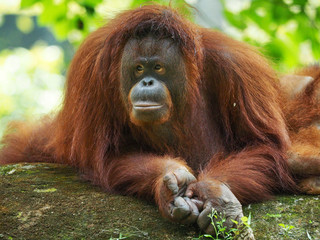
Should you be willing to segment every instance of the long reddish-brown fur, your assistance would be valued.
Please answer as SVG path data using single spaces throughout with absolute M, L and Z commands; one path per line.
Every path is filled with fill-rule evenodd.
M 291 79 L 291 84 L 299 89 L 299 91 L 292 91 L 286 81 L 283 85 L 285 90 L 283 93 L 286 99 L 282 108 L 286 118 L 292 144 L 288 152 L 288 160 L 290 169 L 297 177 L 302 179 L 300 182 L 300 190 L 307 193 L 314 194 L 320 194 L 320 120 L 320 65 L 312 65 L 297 72 L 293 81 L 291 75 L 285 80 L 287 81 Z
M 33 126 L 15 125 L 4 138 L 0 158 L 0 164 L 23 162 L 49 162 L 64 163 L 77 167 L 88 179 L 109 191 L 132 194 L 154 199 L 162 205 L 160 182 L 166 169 L 174 169 L 180 166 L 185 166 L 201 179 L 214 178 L 226 183 L 242 204 L 268 199 L 273 193 L 280 191 L 296 191 L 296 186 L 286 160 L 290 143 L 286 123 L 295 131 L 306 126 L 319 119 L 319 107 L 313 99 L 306 101 L 308 97 L 292 99 L 308 109 L 302 114 L 297 114 L 300 110 L 294 102 L 283 111 L 280 106 L 281 97 L 278 79 L 266 60 L 250 47 L 218 32 L 196 26 L 184 19 L 171 8 L 155 5 L 151 5 L 124 12 L 90 35 L 78 50 L 73 60 L 68 73 L 65 97 L 61 111 L 53 118 L 47 118 Z M 188 107 L 184 110 L 178 109 L 173 116 L 174 128 L 174 143 L 170 142 L 166 136 L 158 135 L 151 129 L 136 126 L 130 122 L 124 103 L 120 95 L 120 61 L 124 46 L 130 37 L 143 30 L 155 31 L 173 39 L 178 44 L 187 67 L 188 84 L 185 99 Z M 320 78 L 313 75 L 314 71 L 320 71 L 317 67 L 309 73 L 316 79 L 304 93 L 313 92 Z

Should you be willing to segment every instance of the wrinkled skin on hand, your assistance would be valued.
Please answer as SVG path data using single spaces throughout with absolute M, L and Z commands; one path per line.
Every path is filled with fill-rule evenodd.
M 180 167 L 176 169 L 165 174 L 161 182 L 162 186 L 160 188 L 160 202 L 158 203 L 161 213 L 170 220 L 184 224 L 188 224 L 195 223 L 198 217 L 199 213 L 199 209 L 202 204 L 198 200 L 185 197 L 185 192 L 190 184 L 196 181 L 196 178 L 184 167 Z
M 159 204 L 160 210 L 164 216 L 173 221 L 185 224 L 191 224 L 196 222 L 200 229 L 209 234 L 214 236 L 215 234 L 214 228 L 208 215 L 211 214 L 213 209 L 222 214 L 222 216 L 226 219 L 225 226 L 229 229 L 233 227 L 237 228 L 236 224 L 231 220 L 234 220 L 240 223 L 243 216 L 242 208 L 241 204 L 231 191 L 228 186 L 223 183 L 216 180 L 206 180 L 198 181 L 186 168 L 182 167 L 168 173 L 163 177 L 162 194 L 161 200 L 162 204 Z M 244 228 L 241 232 L 237 239 L 255 240 L 252 230 L 249 228 Z
M 241 218 L 243 217 L 242 206 L 238 200 L 228 187 L 224 184 L 218 181 L 214 180 L 205 180 L 190 184 L 186 192 L 186 196 L 191 199 L 195 198 L 202 202 L 203 202 L 203 207 L 199 209 L 200 213 L 198 217 L 197 222 L 198 226 L 205 232 L 209 234 L 215 234 L 214 228 L 208 215 L 211 214 L 213 209 L 217 211 L 217 213 L 222 215 L 226 219 L 225 226 L 229 229 L 233 227 L 237 227 L 233 221 L 241 222 Z

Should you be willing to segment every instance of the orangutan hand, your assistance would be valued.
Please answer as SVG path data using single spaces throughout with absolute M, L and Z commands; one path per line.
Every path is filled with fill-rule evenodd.
M 198 200 L 192 199 L 185 197 L 185 192 L 190 184 L 196 181 L 196 178 L 184 167 L 180 167 L 176 169 L 165 174 L 162 180 L 162 183 L 159 200 L 158 201 L 159 208 L 162 214 L 166 217 L 173 221 L 178 222 L 185 224 L 190 224 L 196 222 L 197 218 L 199 214 L 199 209 L 201 204 Z
M 234 221 L 240 223 L 243 216 L 242 207 L 238 200 L 228 187 L 224 183 L 214 180 L 204 180 L 190 184 L 186 192 L 186 197 L 191 199 L 196 199 L 201 202 L 203 202 L 203 206 L 199 209 L 200 213 L 198 217 L 197 222 L 198 226 L 205 232 L 212 235 L 215 235 L 215 230 L 208 215 L 214 212 L 218 217 L 213 219 L 214 223 L 217 221 L 221 221 L 221 217 L 225 219 L 224 224 L 227 230 L 232 228 L 237 227 Z

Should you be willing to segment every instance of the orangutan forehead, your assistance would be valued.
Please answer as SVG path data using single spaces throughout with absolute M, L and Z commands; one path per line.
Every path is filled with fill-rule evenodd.
M 171 39 L 167 38 L 163 39 L 159 39 L 155 37 L 151 36 L 147 36 L 141 39 L 137 38 L 133 38 L 128 41 L 124 49 L 124 51 L 129 51 L 131 52 L 133 57 L 140 56 L 150 57 L 153 56 L 159 56 L 165 58 L 170 58 L 177 57 L 177 55 L 179 55 L 180 51 L 178 45 Z

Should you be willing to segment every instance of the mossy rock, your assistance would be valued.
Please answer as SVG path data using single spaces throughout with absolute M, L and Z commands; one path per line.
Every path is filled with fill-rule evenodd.
M 0 167 L 0 239 L 116 239 L 123 239 L 182 240 L 198 238 L 201 234 L 196 226 L 184 226 L 172 223 L 162 218 L 154 204 L 131 197 L 109 194 L 81 179 L 74 169 L 63 165 L 51 164 L 18 164 Z M 251 224 L 257 240 L 264 239 L 320 239 L 320 196 L 299 195 L 297 196 L 279 196 L 274 200 L 259 204 L 252 204 L 244 208 L 246 216 L 251 214 L 252 220 Z M 291 229 L 286 231 L 283 227 L 295 226 Z

